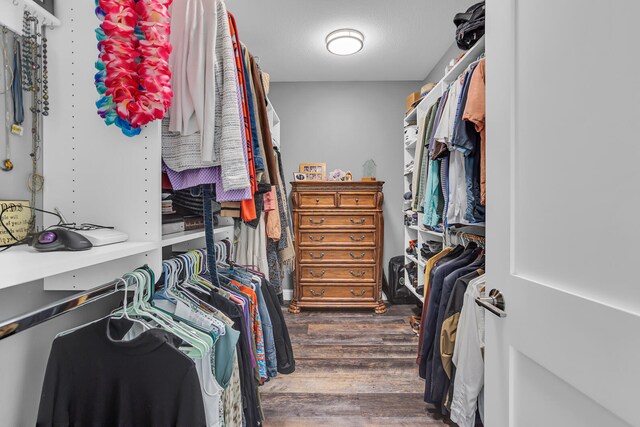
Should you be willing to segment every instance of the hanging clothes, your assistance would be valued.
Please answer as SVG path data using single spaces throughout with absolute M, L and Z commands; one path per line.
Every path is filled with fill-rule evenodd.
M 440 99 L 428 109 L 426 121 L 427 125 L 424 133 L 422 133 L 423 138 L 419 141 L 422 146 L 421 154 L 423 153 L 420 166 L 418 170 L 418 181 L 420 184 L 417 188 L 417 206 L 419 211 L 423 211 L 425 192 L 425 186 L 421 184 L 426 180 L 429 162 L 428 149 L 428 143 L 433 131 L 433 127 L 439 107 Z M 414 169 L 414 175 L 416 172 Z
M 229 12 L 227 17 L 233 45 L 234 57 L 238 79 L 238 86 L 237 90 L 238 98 L 241 107 L 239 110 L 242 120 L 243 130 L 241 130 L 243 146 L 247 155 L 245 160 L 248 167 L 250 185 L 252 196 L 255 195 L 258 189 L 255 164 L 253 154 L 253 147 L 247 91 L 247 83 L 245 80 L 245 74 L 241 48 L 234 17 Z M 243 221 L 250 222 L 258 218 L 256 202 L 253 198 L 241 201 L 241 214 Z
M 469 157 L 474 148 L 475 131 L 467 133 L 467 127 L 472 125 L 462 119 L 466 103 L 470 77 L 473 72 L 474 67 L 462 77 L 463 81 L 458 100 L 451 140 L 452 150 L 449 157 L 449 172 L 448 176 L 450 180 L 448 191 L 448 198 L 446 218 L 446 224 L 469 224 L 468 215 L 468 203 L 474 203 L 473 198 L 474 194 L 472 181 L 473 177 L 473 156 Z
M 134 323 L 126 319 L 106 318 L 54 339 L 45 375 L 37 422 L 37 426 L 80 425 L 103 425 L 206 426 L 206 421 L 198 374 L 194 363 L 177 350 L 174 336 L 160 329 L 151 329 L 130 340 L 122 340 Z
M 461 312 L 452 363 L 456 366 L 456 372 L 451 403 L 451 419 L 461 427 L 475 427 L 476 409 L 478 409 L 482 419 L 484 419 L 484 357 L 484 309 L 475 304 L 475 299 L 484 295 L 483 288 L 486 276 L 482 275 L 470 282 L 464 296 L 464 302 Z
M 453 385 L 456 373 L 455 365 L 453 363 L 453 358 L 458 329 L 460 315 L 464 302 L 464 295 L 469 284 L 472 280 L 484 274 L 484 269 L 477 269 L 457 279 L 454 285 L 445 313 L 441 333 L 441 356 L 443 368 L 448 379 L 448 388 L 445 403 L 446 409 L 450 411 L 453 392 Z
M 418 143 L 416 145 L 414 164 L 411 185 L 411 189 L 413 193 L 413 198 L 411 206 L 411 210 L 416 211 L 419 209 L 418 198 L 417 196 L 420 191 L 420 187 L 423 182 L 420 178 L 424 175 L 421 169 L 423 165 L 423 159 L 425 155 L 425 146 L 419 142 L 424 140 L 427 126 L 428 126 L 429 116 L 427 113 L 426 115 L 422 116 L 421 121 L 419 124 Z
M 480 183 L 481 195 L 480 204 L 486 205 L 486 131 L 485 124 L 486 118 L 485 79 L 486 59 L 482 58 L 479 62 L 471 79 L 466 106 L 464 112 L 463 119 L 467 120 L 475 125 L 475 129 L 480 135 Z

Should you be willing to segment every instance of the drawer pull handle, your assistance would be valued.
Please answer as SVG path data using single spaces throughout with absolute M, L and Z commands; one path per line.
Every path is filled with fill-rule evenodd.
M 359 202 L 359 197 L 355 197 L 355 203 L 358 204 Z
M 315 199 L 315 200 L 317 204 L 319 203 L 320 199 L 318 198 Z
M 367 291 L 363 289 L 359 291 L 361 292 L 360 293 L 356 293 L 356 291 L 352 289 L 351 290 L 352 295 L 361 297 L 362 295 L 363 297 L 366 292 Z
M 318 238 L 314 237 L 316 236 L 311 235 L 309 236 L 310 240 L 315 241 L 323 241 L 325 238 L 325 236 L 323 235 Z
M 360 256 L 355 255 L 353 252 L 350 252 L 350 256 L 354 259 L 361 259 L 365 257 L 365 253 L 363 251 L 360 255 Z
M 310 275 L 313 277 L 323 277 L 325 275 L 326 271 L 322 270 L 319 274 L 317 274 L 313 271 L 310 271 Z
M 314 291 L 316 290 L 310 289 L 309 291 L 312 295 L 317 296 L 323 296 L 325 294 L 325 290 L 323 289 L 319 292 Z
M 316 224 L 314 225 L 323 224 L 325 222 L 325 218 L 322 218 L 318 221 L 314 221 L 313 217 L 312 219 L 311 217 L 309 220 L 311 224 Z
M 365 271 L 361 271 L 359 274 L 351 270 L 350 273 L 353 277 L 364 277 L 366 273 Z
M 350 239 L 353 241 L 362 241 L 366 238 L 363 234 L 360 238 L 357 238 L 352 235 L 351 234 Z
M 325 253 L 320 253 L 320 255 L 315 255 L 315 254 L 311 252 L 310 254 L 309 254 L 311 258 L 316 259 L 320 259 L 324 257 L 325 255 Z
M 365 218 L 361 218 L 360 221 L 357 221 L 353 219 L 355 218 L 350 218 L 351 223 L 357 225 L 361 225 L 365 223 Z

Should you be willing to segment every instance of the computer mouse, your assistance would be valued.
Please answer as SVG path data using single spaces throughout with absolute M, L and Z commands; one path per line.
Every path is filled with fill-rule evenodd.
M 94 246 L 87 238 L 76 232 L 62 228 L 57 228 L 40 232 L 34 237 L 33 244 L 34 249 L 41 252 L 60 251 L 81 251 L 90 249 Z

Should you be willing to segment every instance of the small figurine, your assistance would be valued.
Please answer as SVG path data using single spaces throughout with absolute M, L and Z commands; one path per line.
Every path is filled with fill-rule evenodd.
M 372 160 L 374 159 L 368 159 L 363 165 L 363 176 L 362 180 L 365 181 L 376 181 L 376 163 Z

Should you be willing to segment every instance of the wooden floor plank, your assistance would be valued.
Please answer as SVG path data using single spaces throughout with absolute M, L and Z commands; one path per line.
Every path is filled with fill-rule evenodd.
M 389 306 L 388 313 L 376 315 L 370 310 L 304 310 L 298 315 L 285 314 L 296 360 L 296 371 L 289 375 L 279 375 L 263 385 L 260 389 L 266 427 L 303 427 L 307 426 L 354 427 L 407 427 L 412 426 L 441 427 L 455 424 L 445 420 L 433 406 L 423 402 L 424 381 L 419 378 L 416 362 L 417 350 L 417 338 L 409 326 L 409 319 L 414 313 L 411 305 Z

